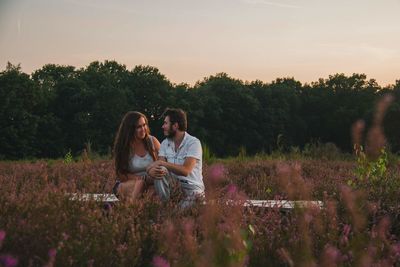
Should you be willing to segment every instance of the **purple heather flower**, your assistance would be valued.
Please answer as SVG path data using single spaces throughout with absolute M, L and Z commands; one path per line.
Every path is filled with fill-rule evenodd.
M 236 194 L 238 190 L 236 185 L 232 184 L 230 184 L 227 189 L 227 193 L 231 195 Z
M 184 224 L 184 228 L 187 233 L 193 232 L 192 231 L 194 227 L 194 223 L 193 220 L 186 220 Z
M 340 251 L 335 247 L 329 245 L 329 247 L 328 245 L 325 249 L 326 258 L 327 256 L 331 261 L 335 262 L 339 259 L 341 255 L 340 256 Z
M 391 246 L 392 250 L 395 255 L 400 255 L 400 243 L 397 243 Z
M 0 230 L 0 250 L 2 246 L 2 245 L 6 235 L 6 232 L 4 230 Z
M 208 173 L 210 174 L 208 175 L 210 179 L 216 182 L 222 181 L 225 175 L 225 169 L 223 165 L 221 164 L 215 164 L 210 167 Z
M 170 267 L 170 265 L 167 260 L 166 260 L 163 258 L 159 256 L 156 256 L 154 257 L 152 262 L 154 267 Z
M 103 207 L 105 211 L 110 211 L 112 209 L 112 205 L 110 203 L 106 202 Z
M 5 238 L 6 234 L 7 233 L 3 230 L 0 230 L 0 245 L 2 243 Z
M 15 258 L 9 255 L 1 255 L 0 258 L 0 262 L 3 266 L 8 267 L 13 267 L 17 265 L 18 264 L 18 260 Z
M 48 256 L 51 258 L 55 258 L 57 253 L 57 252 L 55 248 L 51 248 L 48 252 Z
M 343 228 L 343 234 L 344 236 L 348 236 L 351 230 L 351 226 L 347 224 L 345 224 Z
M 304 218 L 305 222 L 310 223 L 312 221 L 313 217 L 310 213 L 305 213 Z

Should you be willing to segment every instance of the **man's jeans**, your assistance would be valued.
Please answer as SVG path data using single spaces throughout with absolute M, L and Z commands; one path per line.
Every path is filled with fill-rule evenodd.
M 180 185 L 185 197 L 184 198 L 179 204 L 180 208 L 183 209 L 189 208 L 195 204 L 197 200 L 204 198 L 204 188 L 200 187 L 199 185 L 193 184 L 186 180 L 178 179 L 177 179 Z
M 179 204 L 180 208 L 185 209 L 193 206 L 196 201 L 204 197 L 204 189 L 197 185 L 193 184 L 186 180 L 181 179 L 177 179 L 176 176 L 168 174 L 161 179 L 153 179 L 155 191 L 162 201 L 168 201 L 170 198 L 171 187 L 171 183 L 178 181 L 182 190 L 184 194 L 184 198 Z M 117 195 L 118 187 L 121 181 L 117 181 L 113 188 L 113 193 Z
M 155 191 L 162 201 L 166 201 L 169 200 L 170 196 L 170 184 L 168 180 L 168 176 L 165 176 L 161 179 L 153 179 Z
M 197 185 L 193 184 L 186 180 L 177 179 L 172 175 L 167 175 L 161 179 L 154 179 L 154 187 L 156 192 L 162 201 L 166 201 L 170 199 L 171 183 L 172 183 L 171 179 L 177 180 L 179 183 L 182 190 L 184 194 L 184 198 L 179 204 L 180 208 L 185 209 L 190 207 L 194 205 L 196 201 L 204 197 L 204 189 Z

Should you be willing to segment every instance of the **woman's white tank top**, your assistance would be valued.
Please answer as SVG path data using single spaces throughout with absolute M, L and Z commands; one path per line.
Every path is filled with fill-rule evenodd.
M 130 157 L 129 162 L 129 171 L 137 175 L 143 175 L 146 173 L 146 169 L 148 165 L 152 163 L 154 161 L 152 157 L 149 153 L 148 150 L 145 155 L 145 156 L 142 157 L 138 155 L 134 154 L 134 155 Z M 153 148 L 154 146 L 153 142 L 153 138 L 151 135 L 150 138 Z
M 147 172 L 146 171 L 147 166 L 153 162 L 153 159 L 149 153 L 147 152 L 145 156 L 143 157 L 134 154 L 134 156 L 130 158 L 129 165 L 129 171 L 137 175 L 143 175 Z

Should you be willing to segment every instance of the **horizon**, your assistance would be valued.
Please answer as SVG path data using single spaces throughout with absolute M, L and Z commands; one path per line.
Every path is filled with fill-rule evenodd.
M 381 84 L 372 77 L 368 77 L 365 73 L 356 73 L 348 74 L 339 72 L 330 74 L 326 77 L 320 77 L 313 81 L 308 81 L 306 82 L 296 79 L 296 77 L 290 76 L 275 77 L 275 78 L 269 81 L 262 80 L 258 79 L 252 80 L 242 79 L 225 72 L 220 72 L 208 75 L 196 81 L 192 84 L 185 82 L 175 82 L 170 80 L 168 76 L 163 73 L 160 69 L 155 66 L 145 65 L 141 64 L 133 66 L 131 68 L 119 62 L 112 60 L 105 59 L 104 61 L 97 61 L 97 62 L 101 63 L 105 63 L 105 61 L 110 61 L 108 62 L 114 61 L 123 66 L 125 66 L 128 71 L 132 71 L 136 67 L 141 65 L 146 66 L 152 67 L 158 69 L 159 73 L 165 77 L 172 85 L 176 86 L 186 84 L 191 87 L 193 87 L 198 83 L 203 81 L 211 76 L 215 76 L 222 73 L 233 79 L 239 80 L 244 83 L 249 83 L 253 82 L 260 81 L 265 84 L 269 84 L 279 79 L 292 79 L 302 84 L 302 86 L 309 85 L 314 82 L 318 82 L 321 79 L 329 79 L 329 76 L 339 75 L 343 74 L 347 77 L 351 77 L 354 74 L 362 75 L 366 75 L 366 81 L 373 79 L 377 82 L 378 86 L 382 87 L 382 88 L 391 86 L 396 84 L 397 81 L 400 81 L 400 78 L 395 79 L 394 83 L 390 83 L 383 85 Z M 25 73 L 31 76 L 35 71 L 39 70 L 46 65 L 54 65 L 64 67 L 74 67 L 75 71 L 78 70 L 87 68 L 90 64 L 96 61 L 94 61 L 82 67 L 78 67 L 70 65 L 62 65 L 54 63 L 49 63 L 44 65 L 40 68 L 33 71 L 29 73 L 24 71 L 22 67 L 22 64 L 18 63 L 15 64 L 11 62 L 7 62 L 14 66 L 19 67 L 23 73 Z
M 358 0 L 350 2 L 340 0 L 333 3 L 314 0 L 285 0 L 277 1 L 255 0 L 225 0 L 194 2 L 181 0 L 140 2 L 119 0 L 114 2 L 87 0 L 62 0 L 55 2 L 48 0 L 21 0 L 17 1 L 5 0 L 0 3 L 0 63 L 5 68 L 7 61 L 15 65 L 20 63 L 22 71 L 29 74 L 47 64 L 67 65 L 82 69 L 94 61 L 114 60 L 130 70 L 138 65 L 154 66 L 173 84 L 185 83 L 192 86 L 206 77 L 223 72 L 236 79 L 247 81 L 259 80 L 266 83 L 282 78 L 290 77 L 304 84 L 339 73 L 350 76 L 354 73 L 365 74 L 368 79 L 375 79 L 381 87 L 395 84 L 400 78 L 400 51 L 397 45 L 400 41 L 400 18 L 397 14 L 400 7 L 400 0 L 387 0 L 382 4 L 371 0 L 365 1 Z

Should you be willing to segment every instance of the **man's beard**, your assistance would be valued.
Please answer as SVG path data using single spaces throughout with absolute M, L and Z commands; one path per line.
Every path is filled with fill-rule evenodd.
M 174 138 L 176 134 L 176 130 L 174 131 L 171 126 L 168 130 L 166 137 L 170 139 Z

